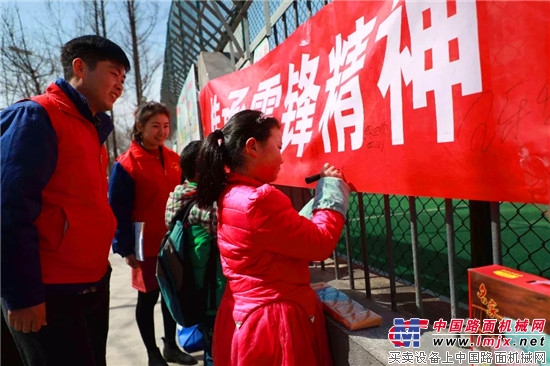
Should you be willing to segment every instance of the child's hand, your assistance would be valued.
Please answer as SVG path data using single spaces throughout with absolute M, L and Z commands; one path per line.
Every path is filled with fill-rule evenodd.
M 321 177 L 331 177 L 338 178 L 344 180 L 344 176 L 342 172 L 338 169 L 332 165 L 328 163 L 325 163 L 320 173 Z

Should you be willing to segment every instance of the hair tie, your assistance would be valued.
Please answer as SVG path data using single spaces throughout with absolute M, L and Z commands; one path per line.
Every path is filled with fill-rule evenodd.
M 216 130 L 215 130 L 213 134 L 216 139 L 218 143 L 218 146 L 221 146 L 223 144 L 224 140 L 224 135 L 222 130 L 218 129 Z
M 260 114 L 258 120 L 259 123 L 263 123 L 266 122 L 267 119 L 273 118 L 273 116 L 272 115 L 268 115 L 263 112 L 260 112 Z

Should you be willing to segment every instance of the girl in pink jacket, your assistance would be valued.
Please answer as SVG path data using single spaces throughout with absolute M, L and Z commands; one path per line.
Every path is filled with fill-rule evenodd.
M 290 200 L 285 194 L 269 184 L 276 180 L 283 159 L 281 154 L 282 134 L 280 122 L 257 111 L 245 110 L 234 115 L 222 130 L 216 130 L 207 137 L 200 151 L 198 166 L 209 168 L 199 169 L 198 186 L 198 202 L 201 207 L 208 207 L 216 200 L 218 205 L 218 243 L 223 271 L 227 279 L 226 290 L 217 313 L 213 344 L 213 355 L 216 366 L 267 366 L 329 366 L 333 364 L 328 342 L 322 305 L 310 285 L 309 261 L 325 260 L 334 250 L 342 230 L 348 203 L 349 189 L 340 171 L 328 163 L 324 165 L 313 202 L 313 213 L 310 219 L 302 216 L 294 209 Z

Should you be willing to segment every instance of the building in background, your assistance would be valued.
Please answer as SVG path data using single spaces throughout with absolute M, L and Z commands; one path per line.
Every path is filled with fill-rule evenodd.
M 167 28 L 165 56 L 163 74 L 161 85 L 161 101 L 170 107 L 172 114 L 172 140 L 176 151 L 181 151 L 185 143 L 197 138 L 194 133 L 201 132 L 199 107 L 192 111 L 185 110 L 193 107 L 192 103 L 197 104 L 197 98 L 191 99 L 191 70 L 196 69 L 195 93 L 198 93 L 208 80 L 245 67 L 257 61 L 267 53 L 286 39 L 292 32 L 330 1 L 232 1 L 172 1 Z M 185 136 L 189 131 L 193 132 L 192 136 Z M 186 101 L 180 100 L 185 95 Z

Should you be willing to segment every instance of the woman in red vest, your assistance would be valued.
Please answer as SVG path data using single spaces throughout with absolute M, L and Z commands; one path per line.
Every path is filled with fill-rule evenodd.
M 156 259 L 161 241 L 167 230 L 164 220 L 165 207 L 170 192 L 181 182 L 181 171 L 178 154 L 165 147 L 164 143 L 170 131 L 170 114 L 166 106 L 157 102 L 145 102 L 135 112 L 135 123 L 133 133 L 133 140 L 128 150 L 117 158 L 109 179 L 109 200 L 118 223 L 115 237 L 112 244 L 114 252 L 120 254 L 132 269 L 132 285 L 138 292 L 136 311 L 136 320 L 143 341 L 147 349 L 149 360 L 149 366 L 168 366 L 166 362 L 174 362 L 190 365 L 198 363 L 193 357 L 181 351 L 175 342 L 176 324 L 161 297 L 161 304 L 164 327 L 164 347 L 162 355 L 156 343 L 154 329 L 154 307 L 158 300 L 160 290 L 155 275 Z M 142 257 L 136 259 L 134 223 L 143 223 L 143 246 Z

